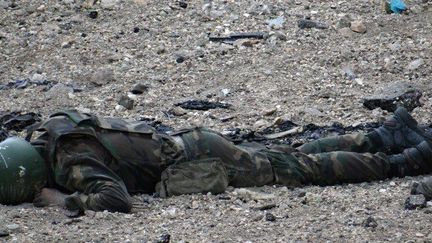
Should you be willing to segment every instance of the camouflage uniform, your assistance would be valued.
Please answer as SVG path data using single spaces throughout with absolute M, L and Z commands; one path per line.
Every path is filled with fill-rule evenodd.
M 218 133 L 202 128 L 183 130 L 169 136 L 157 132 L 152 128 L 140 122 L 129 122 L 119 119 L 98 117 L 73 111 L 56 113 L 38 127 L 43 134 L 31 143 L 44 155 L 52 175 L 49 186 L 56 187 L 73 194 L 66 199 L 66 204 L 69 209 L 87 210 L 105 210 L 127 212 L 131 209 L 130 193 L 150 193 L 156 190 L 163 196 L 176 195 L 186 193 L 207 192 L 222 193 L 228 185 L 236 187 L 259 186 L 270 184 L 280 184 L 288 186 L 297 186 L 307 184 L 327 185 L 346 182 L 357 182 L 374 180 L 399 175 L 400 171 L 392 167 L 386 154 L 375 151 L 376 147 L 368 136 L 356 134 L 323 139 L 304 145 L 297 149 L 286 146 L 266 147 L 251 143 L 235 145 Z

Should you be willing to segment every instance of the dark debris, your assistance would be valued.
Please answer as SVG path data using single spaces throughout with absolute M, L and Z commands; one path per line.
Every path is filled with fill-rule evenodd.
M 189 100 L 187 101 L 175 104 L 177 106 L 179 106 L 184 109 L 195 110 L 206 110 L 220 108 L 227 109 L 231 107 L 233 105 L 226 103 L 216 102 L 212 102 L 204 100 Z
M 41 121 L 41 115 L 33 112 L 28 113 L 14 112 L 0 112 L 0 126 L 5 129 L 9 131 L 13 130 L 19 132 L 23 130 L 29 126 L 37 122 Z

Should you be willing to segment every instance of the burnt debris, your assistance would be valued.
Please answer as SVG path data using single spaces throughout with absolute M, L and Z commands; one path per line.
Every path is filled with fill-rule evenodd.
M 241 33 L 233 33 L 227 36 L 221 36 L 213 35 L 209 35 L 209 40 L 213 42 L 219 42 L 227 44 L 232 44 L 236 41 L 240 39 L 264 39 L 266 38 L 268 34 L 265 32 L 243 32 Z
M 41 115 L 33 112 L 28 113 L 14 112 L 0 112 L 0 123 L 1 127 L 9 131 L 13 130 L 14 131 L 18 132 L 22 131 L 28 127 L 29 126 L 37 122 L 41 121 Z
M 205 110 L 220 108 L 227 109 L 231 107 L 233 105 L 226 103 L 216 102 L 212 102 L 204 100 L 189 100 L 187 101 L 175 104 L 177 106 L 179 106 L 184 109 L 195 110 L 202 110 L 207 111 Z

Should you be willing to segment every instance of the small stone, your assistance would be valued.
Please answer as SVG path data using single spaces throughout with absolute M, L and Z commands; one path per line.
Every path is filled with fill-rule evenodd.
M 407 69 L 411 70 L 415 70 L 422 66 L 424 64 L 424 60 L 422 58 L 418 58 L 420 59 L 417 59 L 409 63 L 409 66 L 408 64 Z
M 91 218 L 95 217 L 96 213 L 95 211 L 91 210 L 85 210 L 84 214 L 86 214 L 84 215 L 88 217 Z
M 272 214 L 273 213 L 267 212 L 265 216 L 266 221 L 268 221 L 272 222 L 276 221 L 276 217 Z
M 61 47 L 64 48 L 70 48 L 72 46 L 73 42 L 71 41 L 65 41 L 61 43 Z
M 170 108 L 170 113 L 174 115 L 175 116 L 182 116 L 186 114 L 187 113 L 186 110 L 178 106 L 175 107 L 174 106 L 171 110 Z
M 274 114 L 275 112 L 276 114 L 277 109 L 275 108 L 270 108 L 272 109 L 265 110 L 263 114 L 265 116 L 270 116 Z
M 5 226 L 8 231 L 12 233 L 16 232 L 20 232 L 21 230 L 21 226 L 17 224 L 9 224 Z
M 362 227 L 372 228 L 376 228 L 378 225 L 377 221 L 371 216 L 368 217 L 368 218 L 364 220 L 362 224 L 364 226 Z
M 46 80 L 46 76 L 42 74 L 36 73 L 35 74 L 34 73 L 30 79 L 31 82 L 38 82 Z
M 280 40 L 285 41 L 287 40 L 287 38 L 286 34 L 281 31 L 276 31 L 269 33 L 269 35 L 270 37 L 274 36 L 275 38 Z
M 352 67 L 350 66 L 344 66 L 342 69 L 343 72 L 345 76 L 346 77 L 350 80 L 353 80 L 357 78 L 357 76 L 354 72 Z
M 163 233 L 159 238 L 157 241 L 157 243 L 168 243 L 170 242 L 170 238 L 171 238 L 170 234 L 166 233 Z
M 118 104 L 124 107 L 129 110 L 133 109 L 134 105 L 134 100 L 130 99 L 127 95 L 123 95 L 123 97 L 122 95 L 118 103 Z
M 252 217 L 252 221 L 255 222 L 262 220 L 263 216 L 263 215 L 260 214 L 254 217 Z
M 257 44 L 260 43 L 261 43 L 261 41 L 257 39 L 238 39 L 240 40 L 236 40 L 233 44 L 233 45 L 238 47 L 243 46 L 248 47 L 252 47 Z
M 141 83 L 137 83 L 137 85 L 136 83 L 132 89 L 131 88 L 131 93 L 134 94 L 142 94 L 147 91 L 148 91 L 149 87 L 148 85 Z
M 226 96 L 230 93 L 230 89 L 222 89 L 221 91 L 224 96 Z
M 107 212 L 109 211 L 104 210 L 106 211 L 100 211 L 96 212 L 94 218 L 97 219 L 102 219 L 107 218 L 109 213 Z
M 183 63 L 185 61 L 185 57 L 181 56 L 177 56 L 179 57 L 176 57 L 176 63 Z
M 94 10 L 92 10 L 88 12 L 88 17 L 92 19 L 96 19 L 98 16 L 98 11 Z
M 91 77 L 90 76 L 90 81 L 95 84 L 100 85 L 106 84 L 111 82 L 114 81 L 115 81 L 115 77 L 114 72 L 112 69 L 100 69 L 93 73 Z
M 123 106 L 121 105 L 116 105 L 115 108 L 116 111 L 119 112 L 123 112 L 127 109 Z
M 307 196 L 306 195 L 306 191 L 304 190 L 299 190 L 298 195 L 296 195 L 300 198 Z
M 301 29 L 308 29 L 312 28 L 321 29 L 327 29 L 328 27 L 328 25 L 324 23 L 315 21 L 308 19 L 301 19 L 299 20 L 298 21 L 298 27 Z
M 191 204 L 191 208 L 194 209 L 200 208 L 199 207 L 199 202 L 194 200 Z
M 37 8 L 37 11 L 42 12 L 44 12 L 46 10 L 46 6 L 43 4 L 41 5 Z
M 279 16 L 273 19 L 267 20 L 267 23 L 269 27 L 274 29 L 278 29 L 282 28 L 284 21 L 285 23 L 285 18 L 283 16 Z
M 188 6 L 187 2 L 183 1 L 179 1 L 178 3 L 180 7 L 186 9 Z
M 388 184 L 391 186 L 396 186 L 396 183 L 392 181 Z
M 409 210 L 420 209 L 426 207 L 426 199 L 424 195 L 420 194 L 416 195 L 411 195 L 406 199 L 405 204 L 405 209 Z
M 0 229 L 0 237 L 4 237 L 9 236 L 9 233 L 7 229 Z
M 165 47 L 161 46 L 157 48 L 156 51 L 157 54 L 162 54 L 166 52 L 166 51 Z
M 227 115 L 229 116 L 225 116 L 218 119 L 222 122 L 226 122 L 235 118 L 235 116 L 231 115 Z
M 236 188 L 235 190 L 234 188 L 233 194 L 237 196 L 239 198 L 246 200 L 257 200 L 255 201 L 262 200 L 270 200 L 275 198 L 275 195 L 273 194 L 266 193 L 255 191 L 251 189 L 241 188 Z
M 276 204 L 272 203 L 271 204 L 267 204 L 257 207 L 258 210 L 263 211 L 271 209 L 276 207 Z
M 285 121 L 286 120 L 282 117 L 276 117 L 273 122 L 273 125 L 280 125 L 284 123 Z
M 366 33 L 367 29 L 364 23 L 363 22 L 363 21 L 358 20 L 356 21 L 352 21 L 350 27 L 350 28 L 353 32 L 360 33 Z
M 256 131 L 257 130 L 263 129 L 269 126 L 269 123 L 267 121 L 263 120 L 258 120 L 258 121 L 254 123 L 253 127 Z

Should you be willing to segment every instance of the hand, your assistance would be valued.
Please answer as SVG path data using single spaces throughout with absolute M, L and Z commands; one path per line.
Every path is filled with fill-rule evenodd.
M 68 195 L 65 194 L 55 189 L 49 188 L 43 188 L 40 193 L 38 193 L 33 201 L 34 206 L 38 207 L 53 206 L 65 207 L 65 199 Z

